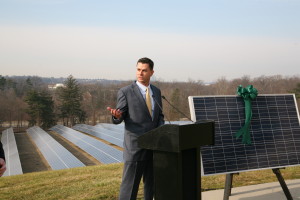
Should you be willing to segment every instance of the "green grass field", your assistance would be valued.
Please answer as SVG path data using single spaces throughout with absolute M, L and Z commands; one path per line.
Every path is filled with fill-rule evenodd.
M 31 173 L 26 174 L 0 178 L 0 200 L 47 200 L 70 199 L 74 199 L 78 200 L 83 199 L 95 199 L 116 200 L 118 196 L 123 164 L 111 164 L 107 165 L 101 165 L 61 170 Z M 244 172 L 234 176 L 233 183 L 233 187 L 264 183 L 277 181 L 276 177 L 271 170 L 257 170 L 259 171 Z M 202 190 L 204 191 L 224 188 L 225 179 L 225 175 L 215 175 L 202 177 Z M 300 179 L 300 166 L 295 167 L 290 167 L 281 170 L 283 176 L 285 180 L 292 179 Z M 142 185 L 138 195 L 139 199 L 142 199 Z

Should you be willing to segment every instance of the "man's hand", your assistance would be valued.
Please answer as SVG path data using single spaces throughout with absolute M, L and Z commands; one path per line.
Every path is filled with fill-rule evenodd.
M 3 175 L 6 170 L 6 164 L 4 159 L 0 158 L 0 177 Z
M 112 116 L 116 117 L 114 118 L 120 119 L 122 115 L 122 111 L 121 113 L 120 109 L 114 109 L 110 107 L 107 107 L 107 110 L 111 112 Z

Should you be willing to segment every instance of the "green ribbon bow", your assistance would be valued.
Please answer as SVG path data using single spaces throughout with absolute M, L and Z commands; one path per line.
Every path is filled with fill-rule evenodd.
M 258 93 L 258 91 L 252 86 L 254 85 L 249 85 L 245 88 L 242 87 L 242 85 L 239 85 L 237 89 L 237 94 L 243 98 L 245 105 L 245 123 L 243 127 L 235 134 L 237 140 L 240 136 L 244 136 L 242 138 L 242 143 L 245 144 L 251 144 L 250 131 L 249 132 L 250 126 L 250 124 L 252 116 L 252 106 L 251 102 L 255 99 Z

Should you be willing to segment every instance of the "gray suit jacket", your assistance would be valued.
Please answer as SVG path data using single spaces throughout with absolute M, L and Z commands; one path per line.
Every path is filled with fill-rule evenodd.
M 161 110 L 157 105 L 156 102 L 162 107 L 161 92 L 157 87 L 151 85 L 152 92 L 155 99 L 154 102 L 155 102 L 153 115 L 153 121 L 149 112 L 145 101 L 135 81 L 130 85 L 120 89 L 117 96 L 117 109 L 120 109 L 123 113 L 121 118 L 112 120 L 114 124 L 118 124 L 124 121 L 125 123 L 124 145 L 124 149 L 123 153 L 124 157 L 124 161 L 138 161 L 152 159 L 152 153 L 151 151 L 139 148 L 138 145 L 137 140 L 139 136 L 155 128 L 164 124 L 164 116 Z

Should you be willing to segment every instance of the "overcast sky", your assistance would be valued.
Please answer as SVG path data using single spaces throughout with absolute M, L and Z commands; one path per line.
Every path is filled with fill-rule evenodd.
M 45 77 L 65 77 L 72 75 L 76 78 L 99 78 L 123 80 L 130 80 L 135 79 L 135 69 L 136 61 L 141 57 L 148 57 L 154 60 L 155 78 L 166 81 L 176 81 L 201 80 L 205 82 L 210 82 L 222 78 L 230 79 L 237 78 L 247 75 L 252 77 L 279 75 L 288 76 L 300 75 L 300 0 L 188 0 L 184 1 L 168 0 L 144 1 L 132 0 L 122 1 L 108 0 L 0 0 L 0 75 L 35 75 Z

